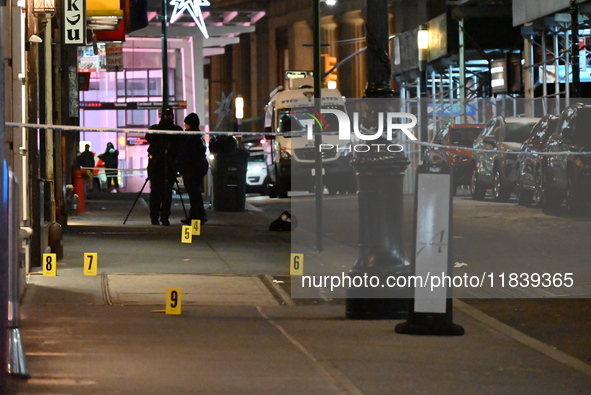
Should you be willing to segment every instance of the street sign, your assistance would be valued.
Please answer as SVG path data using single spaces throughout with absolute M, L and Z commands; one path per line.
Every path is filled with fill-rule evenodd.
M 80 108 L 84 110 L 111 110 L 115 109 L 124 110 L 153 109 L 158 109 L 162 108 L 163 103 L 160 101 L 156 101 L 152 102 L 80 102 Z M 174 109 L 184 109 L 188 106 L 186 101 L 170 101 L 168 106 Z

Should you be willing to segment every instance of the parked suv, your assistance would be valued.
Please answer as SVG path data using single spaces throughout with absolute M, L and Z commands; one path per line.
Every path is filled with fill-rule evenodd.
M 520 150 L 522 144 L 529 135 L 534 125 L 538 122 L 540 118 L 507 118 L 498 116 L 491 119 L 474 142 L 473 147 L 478 150 L 487 150 L 485 151 L 473 151 L 471 186 L 471 194 L 473 199 L 478 200 L 484 199 L 487 189 L 492 189 L 495 201 L 508 201 L 511 194 L 515 189 L 517 174 L 517 155 L 512 153 Z
M 539 154 L 545 147 L 550 136 L 556 128 L 558 123 L 558 117 L 554 115 L 546 115 L 533 127 L 532 131 L 521 147 L 521 153 L 518 157 L 518 170 L 516 192 L 519 205 L 529 205 L 533 202 L 536 207 L 540 204 L 543 191 L 541 187 L 541 167 L 542 161 Z
M 454 183 L 456 188 L 463 185 L 470 185 L 472 151 L 460 148 L 467 147 L 472 148 L 475 139 L 483 129 L 484 125 L 470 124 L 456 124 L 450 123 L 443 126 L 430 142 L 439 146 L 431 146 L 426 149 L 424 154 L 423 161 L 429 168 L 432 172 L 439 172 L 443 166 L 450 166 L 453 170 Z
M 250 155 L 249 155 L 247 164 L 246 185 L 246 193 L 257 193 L 264 194 L 268 183 L 267 170 L 265 159 L 265 154 L 263 148 L 254 148 L 249 150 Z
M 582 154 L 591 152 L 591 106 L 576 104 L 568 107 L 561 113 L 556 130 L 550 137 L 543 152 L 548 154 L 543 156 L 542 171 L 542 187 L 544 191 L 542 203 L 542 207 L 545 212 L 558 207 L 565 198 L 567 210 L 571 213 L 578 214 L 584 210 L 591 196 L 591 156 Z

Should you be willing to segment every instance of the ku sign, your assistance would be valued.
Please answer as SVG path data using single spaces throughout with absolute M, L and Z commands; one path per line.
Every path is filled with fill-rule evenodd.
M 64 27 L 65 25 L 64 34 L 65 35 L 64 42 L 66 44 L 71 44 L 82 45 L 86 44 L 85 39 L 86 24 L 85 17 L 85 0 L 64 0 Z

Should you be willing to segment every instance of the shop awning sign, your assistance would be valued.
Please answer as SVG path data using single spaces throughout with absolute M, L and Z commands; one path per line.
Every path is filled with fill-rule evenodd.
M 85 11 L 85 0 L 64 0 L 64 27 L 65 25 L 64 34 L 64 44 L 71 44 L 82 45 L 86 44 L 85 39 L 86 26 Z

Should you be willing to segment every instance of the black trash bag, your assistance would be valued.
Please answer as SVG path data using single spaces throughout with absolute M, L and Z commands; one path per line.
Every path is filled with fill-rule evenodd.
M 288 211 L 284 211 L 278 218 L 271 223 L 269 227 L 269 231 L 290 231 L 294 230 L 297 226 L 297 221 L 296 217 L 292 217 Z

